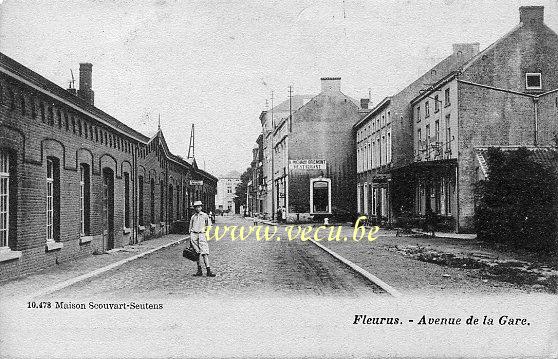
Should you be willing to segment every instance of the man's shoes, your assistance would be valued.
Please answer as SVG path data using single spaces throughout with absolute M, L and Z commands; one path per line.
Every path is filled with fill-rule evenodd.
M 207 268 L 207 277 L 215 277 L 216 275 L 216 274 L 211 272 L 210 268 Z
M 198 267 L 198 271 L 194 274 L 192 275 L 198 277 L 203 275 L 202 272 L 201 267 Z

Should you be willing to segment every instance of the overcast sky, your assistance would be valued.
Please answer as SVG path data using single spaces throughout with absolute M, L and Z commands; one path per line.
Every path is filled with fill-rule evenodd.
M 545 5 L 545 23 L 558 32 L 558 0 L 510 1 L 447 0 L 443 1 L 356 1 L 350 0 L 300 1 L 102 1 L 32 1 L 0 0 L 0 51 L 63 87 L 67 87 L 71 68 L 77 76 L 80 62 L 91 62 L 93 66 L 93 85 L 96 106 L 146 135 L 154 134 L 161 113 L 163 131 L 172 152 L 186 157 L 191 124 L 196 126 L 196 157 L 199 166 L 216 175 L 233 170 L 244 171 L 251 159 L 251 150 L 260 131 L 259 116 L 273 89 L 277 103 L 288 98 L 288 85 L 294 85 L 294 94 L 316 94 L 320 87 L 320 76 L 341 76 L 343 93 L 357 99 L 367 97 L 370 91 L 373 104 L 396 92 L 451 52 L 451 44 L 459 42 L 480 42 L 482 50 L 519 23 L 518 7 L 522 5 Z

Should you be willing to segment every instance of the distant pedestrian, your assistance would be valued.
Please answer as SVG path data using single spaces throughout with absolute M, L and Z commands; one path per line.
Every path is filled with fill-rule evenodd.
M 433 212 L 431 208 L 427 206 L 426 209 L 425 221 L 426 227 L 426 231 L 431 234 L 432 237 L 435 237 L 435 233 L 437 224 L 437 217 L 436 213 Z
M 193 276 L 202 276 L 202 261 L 205 265 L 208 277 L 215 277 L 215 274 L 211 272 L 209 258 L 209 247 L 204 231 L 206 227 L 211 225 L 211 220 L 208 215 L 202 211 L 202 201 L 194 201 L 194 208 L 196 212 L 191 218 L 190 223 L 190 241 L 196 252 L 200 254 L 197 265 L 197 271 Z
M 286 217 L 287 213 L 286 212 L 286 208 L 284 207 L 282 207 L 281 212 L 281 221 L 282 223 L 286 223 Z
M 280 207 L 277 209 L 276 218 L 277 222 L 279 222 L 280 223 L 282 219 L 282 211 Z

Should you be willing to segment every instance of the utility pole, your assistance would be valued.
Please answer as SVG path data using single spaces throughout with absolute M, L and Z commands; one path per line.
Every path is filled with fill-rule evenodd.
M 194 137 L 194 124 L 192 124 L 190 140 L 188 152 L 187 158 L 190 159 L 190 158 L 194 158 L 194 142 L 195 144 Z
M 289 132 L 293 131 L 292 130 L 292 91 L 293 93 L 292 85 L 289 85 Z
M 274 185 L 275 187 L 274 180 L 274 132 L 274 115 L 273 111 L 274 103 L 274 93 L 275 92 L 271 91 L 271 191 L 272 207 L 272 211 L 271 215 L 272 221 L 275 217 L 275 190 Z
M 292 130 L 292 102 L 293 86 L 289 84 L 289 130 L 286 138 L 285 139 L 285 160 L 286 172 L 285 176 L 283 180 L 284 186 L 284 197 L 285 195 L 284 204 L 284 211 L 286 211 L 285 217 L 286 219 L 289 212 L 289 180 L 290 176 L 289 169 L 289 137 Z

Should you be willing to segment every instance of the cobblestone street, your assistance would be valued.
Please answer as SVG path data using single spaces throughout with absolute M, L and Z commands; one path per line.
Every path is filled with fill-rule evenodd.
M 102 297 L 119 298 L 139 297 L 144 298 L 154 297 L 177 298 L 190 295 L 203 296 L 231 296 L 238 297 L 328 295 L 356 297 L 384 292 L 311 243 L 298 240 L 288 241 L 258 241 L 253 237 L 241 242 L 227 237 L 217 241 L 210 241 L 210 253 L 211 267 L 218 275 L 214 278 L 202 277 L 192 277 L 197 265 L 181 256 L 184 244 L 170 247 L 131 262 L 97 277 L 84 281 L 52 294 L 53 298 L 69 297 L 98 298 Z M 216 225 L 250 225 L 253 223 L 239 217 L 218 217 Z

